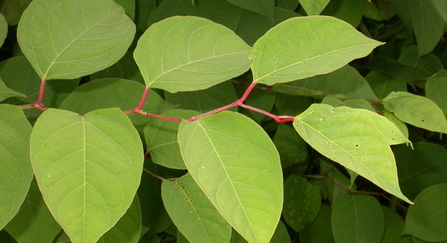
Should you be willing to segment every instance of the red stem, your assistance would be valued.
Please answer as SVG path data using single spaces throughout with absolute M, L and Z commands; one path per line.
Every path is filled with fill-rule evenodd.
M 370 104 L 372 105 L 370 106 L 374 106 L 383 102 L 384 101 L 380 100 L 378 101 Z
M 43 100 L 46 83 L 46 81 L 47 80 L 43 79 L 41 81 L 39 92 L 38 100 L 31 105 L 31 107 L 40 110 L 45 111 L 46 109 L 42 103 Z M 29 108 L 29 106 L 25 105 L 20 108 Z
M 295 118 L 292 116 L 277 116 L 265 111 L 248 105 L 242 104 L 239 105 L 239 106 L 262 114 L 272 118 L 278 123 L 284 123 L 294 121 Z

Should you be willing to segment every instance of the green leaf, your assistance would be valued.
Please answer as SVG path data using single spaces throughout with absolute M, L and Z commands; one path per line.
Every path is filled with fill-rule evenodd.
M 363 98 L 375 101 L 378 99 L 369 85 L 356 69 L 355 69 L 348 65 L 327 74 L 312 77 L 283 84 L 278 84 L 273 87 L 273 91 L 294 95 L 309 96 L 317 98 L 322 98 L 328 95 L 332 95 L 340 99 L 355 98 Z
M 32 0 L 3 0 L 1 6 L 1 12 L 4 16 L 9 25 L 13 26 L 17 25 L 20 19 L 23 12 L 27 7 Z
M 393 113 L 399 119 L 409 124 L 426 129 L 430 131 L 445 133 L 447 133 L 447 123 L 446 118 L 442 110 L 431 100 L 425 97 L 416 95 L 406 92 L 392 92 L 382 101 L 385 109 Z
M 383 99 L 384 98 L 390 93 L 394 91 L 407 91 L 407 86 L 405 82 L 401 80 L 382 73 L 377 71 L 370 71 L 365 78 L 368 82 L 370 86 L 379 99 Z
M 27 194 L 33 176 L 29 156 L 29 139 L 32 128 L 30 124 L 25 117 L 21 109 L 15 106 L 4 104 L 0 104 L 0 135 L 0 166 L 1 164 L 0 176 L 0 230 L 16 215 Z
M 8 98 L 13 97 L 22 97 L 22 98 L 26 97 L 24 94 L 20 93 L 9 88 L 6 85 L 0 77 L 0 101 L 2 101 Z
M 82 115 L 99 108 L 106 108 L 117 107 L 123 110 L 130 110 L 137 106 L 140 100 L 145 87 L 144 85 L 134 81 L 116 78 L 104 78 L 106 79 L 93 80 L 85 84 L 80 86 L 65 99 L 59 107 L 60 109 L 64 109 L 76 112 Z M 166 102 L 156 93 L 152 91 L 147 94 L 146 100 L 142 108 L 145 112 L 150 113 L 159 114 L 165 111 L 175 108 L 175 106 Z M 141 135 L 143 130 L 143 129 L 148 122 L 152 120 L 151 118 L 135 114 L 130 114 L 129 117 Z
M 299 1 L 293 0 L 277 0 L 276 3 L 277 7 L 279 7 L 293 11 L 298 7 L 299 3 Z
M 125 9 L 125 13 L 127 14 L 132 21 L 134 21 L 135 15 L 135 9 L 136 5 L 135 0 L 113 0 L 120 5 Z
M 330 1 L 331 0 L 299 0 L 299 2 L 304 9 L 306 11 L 307 15 L 317 15 L 321 13 L 326 6 Z
M 301 231 L 305 226 L 313 221 L 318 214 L 320 210 L 321 202 L 320 191 L 317 186 L 310 184 L 305 178 L 294 175 L 290 175 L 287 179 L 284 185 L 284 208 L 282 214 L 287 224 L 293 228 L 297 232 Z
M 208 88 L 219 83 L 240 75 L 249 69 L 250 62 L 246 57 L 250 50 L 249 46 L 233 32 L 225 27 L 203 18 L 188 16 L 184 17 L 176 16 L 164 20 L 152 25 L 139 40 L 134 53 L 134 57 L 147 85 L 153 88 L 159 88 L 172 93 L 180 91 L 190 91 Z
M 444 115 L 447 115 L 447 96 L 446 98 L 444 94 L 447 92 L 447 71 L 445 70 L 441 70 L 435 77 L 431 78 L 428 79 L 425 85 L 425 87 L 426 97 L 430 99 L 436 103 L 442 110 L 444 113 Z
M 271 22 L 274 22 L 274 11 L 275 1 L 273 0 L 226 0 L 229 2 L 239 7 L 259 14 L 265 16 L 271 20 Z
M 327 15 L 332 16 L 338 19 L 345 21 L 355 27 L 359 25 L 361 21 L 363 16 L 364 2 L 360 0 L 331 0 L 321 14 L 322 15 Z
M 134 199 L 124 215 L 120 218 L 116 224 L 99 239 L 98 243 L 124 243 L 122 242 L 131 243 L 135 243 L 139 242 L 142 225 L 141 224 L 141 212 L 140 205 L 138 197 L 134 197 Z
M 382 208 L 385 220 L 385 231 L 381 243 L 393 243 L 400 242 L 401 237 L 401 233 L 404 227 L 404 221 L 400 215 L 395 211 L 394 211 L 389 207 L 383 206 L 382 204 Z
M 95 242 L 118 221 L 131 204 L 136 191 L 140 182 L 143 160 L 143 152 L 142 145 L 137 132 L 126 115 L 116 108 L 91 111 L 84 116 L 65 110 L 48 109 L 43 113 L 35 124 L 30 140 L 30 156 L 36 178 L 45 201 L 50 210 L 55 218 L 73 242 Z
M 395 16 L 397 12 L 394 6 L 387 0 L 377 0 L 375 1 L 364 1 L 364 10 L 363 15 L 368 18 L 378 21 L 388 20 Z
M 443 175 L 447 175 L 447 150 L 440 145 L 424 142 L 417 142 L 413 144 L 414 148 L 403 146 L 398 147 L 395 151 L 395 155 L 399 174 L 399 180 L 402 191 L 410 198 L 413 199 L 422 191 L 428 187 L 440 183 L 447 183 L 447 178 Z
M 125 53 L 132 41 L 135 33 L 135 26 L 126 14 L 121 6 L 111 0 L 79 0 L 75 3 L 71 0 L 33 0 L 23 14 L 17 30 L 17 36 L 21 49 L 32 65 L 41 79 L 71 79 L 90 74 L 110 66 L 119 60 Z
M 2 46 L 7 35 L 8 29 L 8 23 L 7 23 L 3 14 L 0 14 L 0 47 Z
M 158 119 L 153 119 L 144 127 L 144 136 L 146 140 L 147 150 L 150 154 L 153 163 L 161 165 L 168 168 L 179 169 L 187 169 L 181 156 L 177 138 L 179 123 Z M 163 116 L 186 119 L 195 116 L 200 115 L 201 113 L 189 110 L 179 110 L 172 110 L 159 114 Z
M 385 111 L 383 111 L 383 116 L 385 117 L 396 125 L 405 137 L 407 138 L 409 137 L 409 133 L 407 125 L 403 122 L 397 118 L 396 117 L 395 115 L 389 112 Z
M 224 82 L 203 90 L 194 91 L 186 92 L 180 92 L 174 93 L 164 92 L 164 96 L 167 101 L 173 104 L 179 104 L 178 109 L 184 109 L 195 110 L 204 113 L 221 107 L 229 104 L 237 100 L 237 96 L 234 88 L 231 82 Z M 234 107 L 229 109 L 237 112 L 237 107 Z
M 162 186 L 162 195 L 165 207 L 180 232 L 191 242 L 229 242 L 231 235 L 231 227 L 216 209 L 188 173 L 180 178 L 173 181 L 164 180 Z
M 319 243 L 323 242 L 328 243 L 335 243 L 332 231 L 331 222 L 331 215 L 332 213 L 330 207 L 322 203 L 321 209 L 315 220 L 308 225 L 305 226 L 299 235 L 300 242 L 313 243 Z
M 342 67 L 352 60 L 358 58 L 365 56 L 382 43 L 368 38 L 356 30 L 350 25 L 340 20 L 326 16 L 310 16 L 308 17 L 298 17 L 289 19 L 277 25 L 271 29 L 255 43 L 249 56 L 253 61 L 251 65 L 254 81 L 260 83 L 271 85 L 310 77 L 321 74 L 326 74 Z
M 446 2 L 442 0 L 431 0 L 435 8 L 443 19 L 447 22 L 447 2 Z
M 296 130 L 304 140 L 319 152 L 330 159 L 335 161 L 371 181 L 386 191 L 400 198 L 405 201 L 410 202 L 402 193 L 399 188 L 396 168 L 393 154 L 389 145 L 408 142 L 408 140 L 393 123 L 384 117 L 370 111 L 362 109 L 355 109 L 343 106 L 334 108 L 328 105 L 322 104 L 315 104 L 303 113 L 297 116 L 294 122 L 294 126 Z
M 27 195 L 17 215 L 5 226 L 5 230 L 18 242 L 52 242 L 55 237 L 62 229 L 54 219 L 44 202 L 36 181 L 33 180 Z
M 7 86 L 12 89 L 26 95 L 26 97 L 22 98 L 17 97 L 9 99 L 8 102 L 15 104 L 27 104 L 34 103 L 38 97 L 41 80 L 36 73 L 27 59 L 23 56 L 19 56 L 17 57 L 13 57 L 3 61 L 0 64 L 0 76 Z M 43 100 L 43 104 L 47 107 L 58 107 L 62 102 L 79 84 L 79 79 L 75 80 L 53 80 L 46 83 Z
M 447 206 L 445 203 L 447 200 L 447 183 L 442 183 L 427 188 L 417 196 L 414 202 L 415 204 L 410 206 L 406 218 L 405 227 L 402 234 L 409 234 L 426 241 L 440 241 L 447 240 L 447 226 L 445 223 L 445 219 L 447 216 Z
M 339 194 L 349 194 L 344 188 L 351 188 L 352 190 L 356 190 L 356 185 L 351 186 L 350 179 L 333 165 L 329 163 L 325 160 L 319 157 L 319 162 L 320 170 L 319 175 L 326 177 L 326 180 L 316 180 L 310 181 L 320 187 L 320 189 L 325 197 L 324 199 L 328 199 L 332 204 Z M 316 183 L 320 181 L 322 183 Z
M 296 134 L 291 126 L 284 124 L 278 124 L 278 128 L 274 136 L 273 141 L 280 155 L 282 167 L 286 169 L 291 167 L 295 164 L 304 162 L 308 156 L 307 149 L 307 145 L 301 137 Z
M 224 218 L 249 242 L 268 242 L 272 236 L 278 223 L 282 207 L 283 197 L 282 173 L 278 153 L 273 143 L 263 129 L 253 121 L 238 113 L 224 111 L 219 113 L 203 117 L 195 122 L 183 121 L 180 125 L 178 137 L 181 153 L 190 174 Z
M 331 219 L 332 229 L 336 242 L 358 242 L 373 243 L 380 242 L 383 236 L 385 223 L 383 211 L 378 201 L 372 196 L 340 194 L 333 203 L 332 208 L 332 217 Z

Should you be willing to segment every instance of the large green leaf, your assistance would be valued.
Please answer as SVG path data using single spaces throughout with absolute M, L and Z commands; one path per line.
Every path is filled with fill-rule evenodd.
M 447 224 L 444 223 L 447 216 L 447 206 L 445 202 L 447 201 L 447 183 L 442 183 L 427 188 L 418 195 L 415 200 L 415 204 L 410 207 L 406 218 L 405 227 L 402 234 L 410 234 L 420 239 L 432 242 L 435 241 L 442 241 L 447 240 Z
M 289 19 L 277 25 L 270 30 L 255 43 L 249 56 L 253 61 L 251 66 L 255 82 L 271 85 L 278 83 L 282 83 L 314 76 L 320 74 L 328 73 L 340 68 L 352 60 L 358 58 L 365 56 L 382 43 L 368 38 L 347 23 L 332 17 L 324 16 L 310 16 L 308 17 L 298 17 Z
M 304 178 L 296 175 L 290 175 L 287 179 L 284 185 L 284 208 L 282 214 L 288 225 L 290 226 L 297 232 L 301 231 L 305 225 L 311 223 L 319 213 L 321 204 L 321 200 L 320 191 L 317 186 L 310 183 Z
M 407 86 L 405 82 L 394 77 L 393 77 L 374 70 L 367 74 L 365 78 L 368 82 L 370 86 L 379 99 L 382 99 L 386 97 L 390 93 L 394 91 L 407 91 Z
M 229 2 L 237 6 L 242 8 L 259 14 L 268 17 L 273 23 L 274 21 L 274 10 L 275 0 L 226 0 Z
M 7 35 L 8 29 L 8 23 L 7 23 L 3 14 L 0 14 L 0 46 L 2 46 Z
M 62 229 L 54 219 L 44 202 L 36 181 L 33 179 L 28 194 L 16 216 L 5 226 L 5 230 L 18 242 L 51 242 Z
M 332 216 L 331 221 L 332 225 L 332 229 L 336 242 L 356 242 L 373 243 L 380 242 L 383 236 L 384 232 L 385 221 L 383 212 L 379 203 L 373 196 L 340 194 L 333 203 L 332 208 Z
M 316 76 L 283 84 L 278 84 L 273 87 L 273 90 L 279 92 L 294 95 L 309 96 L 317 98 L 323 98 L 328 95 L 332 95 L 341 99 L 354 98 L 363 98 L 375 101 L 379 100 L 367 82 L 357 70 L 348 65 L 347 65 L 331 73 Z
M 314 104 L 308 110 L 297 116 L 294 122 L 294 127 L 304 140 L 319 152 L 325 156 L 341 164 L 347 168 L 368 179 L 386 191 L 400 198 L 405 201 L 410 202 L 401 192 L 398 184 L 397 171 L 393 154 L 391 150 L 390 145 L 408 142 L 408 140 L 393 123 L 384 117 L 370 111 L 362 109 L 355 109 L 344 106 L 334 108 L 331 106 L 323 104 Z
M 0 104 L 0 168 L 0 230 L 15 216 L 26 196 L 33 176 L 29 156 L 29 139 L 32 127 L 25 117 L 21 109 L 15 106 L 4 104 Z
M 403 243 L 400 239 L 401 237 L 401 233 L 404 227 L 404 221 L 397 211 L 395 211 L 389 207 L 382 205 L 381 206 L 383 211 L 385 222 L 385 228 L 384 235 L 382 239 L 381 243 L 394 243 L 398 242 Z
M 178 139 L 182 156 L 191 175 L 223 217 L 249 242 L 268 242 L 272 236 L 278 223 L 282 207 L 283 199 L 282 171 L 278 154 L 273 143 L 263 129 L 253 121 L 241 114 L 228 111 L 206 116 L 194 122 L 184 121 L 180 124 Z
M 393 113 L 398 118 L 406 123 L 432 131 L 436 132 L 447 133 L 447 123 L 446 118 L 442 110 L 431 100 L 425 97 L 416 95 L 406 92 L 393 92 L 383 99 L 383 104 L 385 109 Z
M 103 69 L 117 62 L 125 53 L 132 42 L 136 27 L 125 13 L 123 8 L 112 0 L 33 0 L 24 12 L 18 27 L 18 41 L 23 52 L 33 66 L 40 78 L 45 79 L 71 79 L 86 75 Z
M 44 112 L 35 124 L 30 140 L 30 156 L 36 178 L 46 203 L 55 218 L 73 242 L 96 242 L 102 234 L 111 228 L 126 211 L 130 205 L 140 182 L 143 160 L 143 153 L 142 144 L 137 132 L 126 115 L 116 108 L 111 108 L 92 111 L 83 116 L 73 112 L 63 110 L 49 109 Z
M 299 2 L 304 9 L 306 11 L 307 15 L 317 15 L 321 13 L 326 6 L 330 1 L 331 0 L 299 0 Z
M 190 242 L 229 242 L 231 235 L 231 227 L 219 213 L 189 174 L 187 174 L 174 181 L 164 180 L 162 186 L 162 195 L 165 207 L 177 227 Z
M 161 21 L 149 27 L 139 40 L 134 53 L 134 57 L 147 85 L 153 88 L 159 88 L 172 93 L 180 91 L 190 91 L 208 88 L 219 83 L 240 75 L 249 69 L 250 61 L 246 58 L 251 48 L 247 44 L 229 29 L 204 18 L 189 16 L 184 17 L 176 16 Z

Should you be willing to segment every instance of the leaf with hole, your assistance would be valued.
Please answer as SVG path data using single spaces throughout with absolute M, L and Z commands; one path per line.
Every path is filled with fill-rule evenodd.
M 383 104 L 386 110 L 394 114 L 399 119 L 409 124 L 435 132 L 447 133 L 447 123 L 446 118 L 443 112 L 434 102 L 427 98 L 422 96 L 416 95 L 406 92 L 393 92 L 383 99 Z
M 309 109 L 297 116 L 294 122 L 295 129 L 306 142 L 323 155 L 335 161 L 371 181 L 381 188 L 407 202 L 410 202 L 400 190 L 398 182 L 397 171 L 393 154 L 391 150 L 390 145 L 410 142 L 394 124 L 384 117 L 368 110 L 360 109 L 355 109 L 344 106 L 334 108 L 331 106 L 323 104 L 313 104 Z
M 83 116 L 66 110 L 49 109 L 44 112 L 35 124 L 30 140 L 30 156 L 35 175 L 46 204 L 55 218 L 73 242 L 95 242 L 118 221 L 130 206 L 140 182 L 143 160 L 143 154 L 142 143 L 136 130 L 126 115 L 116 108 L 111 108 L 92 111 Z
M 194 179 L 223 217 L 249 242 L 267 242 L 271 239 L 279 220 L 282 208 L 283 198 L 282 171 L 278 153 L 272 141 L 263 129 L 252 120 L 242 114 L 225 111 L 219 113 L 203 117 L 193 123 L 185 120 L 180 124 L 178 139 L 181 153 L 189 172 Z
M 292 18 L 282 22 L 271 29 L 254 44 L 249 56 L 253 61 L 251 65 L 254 82 L 270 85 L 306 78 L 321 74 L 325 74 L 336 70 L 342 67 L 354 59 L 366 56 L 376 47 L 383 44 L 383 43 L 370 39 L 359 32 L 349 24 L 336 18 L 325 16 L 309 16 Z
M 71 79 L 90 74 L 103 69 L 115 63 L 125 54 L 133 39 L 135 32 L 135 26 L 125 13 L 123 8 L 112 0 L 79 0 L 75 2 L 71 0 L 33 0 L 24 12 L 20 21 L 17 31 L 17 38 L 23 52 L 34 68 L 41 79 Z
M 246 58 L 251 48 L 230 29 L 206 19 L 192 16 L 174 16 L 161 21 L 150 26 L 139 40 L 133 56 L 139 67 L 147 86 L 162 89 L 172 93 L 180 91 L 193 91 L 207 88 L 242 74 L 249 69 L 250 61 Z

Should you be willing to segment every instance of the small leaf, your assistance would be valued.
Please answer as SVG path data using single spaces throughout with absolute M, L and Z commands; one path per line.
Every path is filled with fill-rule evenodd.
M 366 56 L 376 47 L 384 43 L 367 38 L 347 23 L 332 17 L 324 16 L 310 16 L 308 17 L 298 17 L 289 19 L 277 25 L 270 30 L 255 43 L 248 57 L 254 61 L 251 65 L 254 81 L 255 82 L 271 85 L 310 77 L 321 74 L 326 74 L 342 67 L 352 60 L 358 58 Z
M 322 180 L 319 184 L 317 180 L 313 180 L 312 182 L 320 187 L 320 189 L 330 202 L 333 203 L 339 194 L 349 194 L 344 188 L 351 188 L 352 190 L 356 190 L 356 185 L 351 186 L 351 182 L 350 179 L 333 165 L 327 162 L 325 159 L 319 158 L 319 162 L 320 170 L 319 175 L 326 177 L 326 180 Z
M 273 90 L 279 92 L 291 95 L 309 96 L 317 98 L 322 98 L 328 95 L 332 95 L 340 99 L 355 98 L 362 98 L 375 101 L 379 100 L 365 79 L 360 74 L 357 70 L 347 65 L 346 66 L 327 74 L 312 77 L 283 84 L 278 84 L 273 87 Z
M 6 85 L 0 77 L 0 101 L 2 101 L 8 98 L 13 97 L 26 97 L 24 94 L 20 93 L 9 88 Z
M 45 201 L 54 217 L 69 236 L 73 243 L 82 242 L 95 242 L 119 220 L 131 204 L 140 182 L 143 160 L 143 153 L 142 144 L 137 132 L 126 115 L 116 108 L 93 111 L 82 116 L 72 112 L 63 110 L 49 109 L 44 112 L 35 124 L 30 140 L 30 156 L 36 178 Z
M 425 85 L 426 91 L 426 97 L 430 99 L 436 103 L 442 110 L 444 113 L 444 115 L 447 115 L 447 100 L 445 95 L 444 95 L 447 91 L 447 71 L 445 70 L 441 70 L 435 77 L 431 78 L 428 79 Z
M 219 213 L 189 174 L 187 174 L 174 181 L 164 180 L 162 184 L 162 196 L 165 207 L 173 221 L 182 234 L 191 242 L 229 242 L 231 235 L 231 227 Z
M 323 11 L 320 15 L 332 16 L 338 19 L 345 21 L 356 28 L 360 23 L 363 17 L 364 1 L 354 0 L 331 0 Z
M 426 129 L 430 131 L 445 133 L 447 133 L 447 123 L 446 118 L 442 110 L 431 100 L 425 97 L 416 95 L 406 92 L 392 92 L 382 101 L 385 109 L 393 113 L 399 119 L 409 124 Z
M 184 17 L 176 16 L 161 21 L 150 26 L 139 40 L 134 53 L 134 57 L 147 85 L 153 88 L 159 88 L 172 93 L 180 91 L 192 91 L 207 88 L 240 75 L 249 69 L 250 62 L 246 57 L 250 50 L 249 46 L 233 32 L 225 27 L 203 18 L 188 16 Z
M 308 155 L 307 150 L 307 145 L 303 139 L 295 133 L 293 128 L 291 126 L 284 124 L 279 124 L 274 136 L 273 141 L 280 155 L 282 167 L 285 169 L 293 166 L 298 163 L 301 163 L 305 161 Z
M 29 139 L 32 128 L 25 116 L 20 108 L 7 104 L 0 104 L 0 167 L 2 168 L 0 171 L 0 229 L 2 229 L 18 212 L 27 194 L 33 175 L 29 155 Z
M 417 196 L 414 202 L 415 204 L 410 206 L 406 218 L 405 227 L 402 234 L 409 234 L 421 239 L 432 242 L 437 241 L 442 241 L 447 240 L 447 226 L 445 223 L 445 219 L 447 216 L 447 206 L 445 203 L 447 200 L 447 183 L 440 184 L 437 184 L 427 188 Z
M 144 129 L 144 136 L 146 140 L 147 150 L 150 154 L 153 163 L 161 165 L 168 168 L 179 169 L 187 169 L 181 156 L 177 138 L 179 123 L 158 119 L 151 119 Z M 199 112 L 188 110 L 179 110 L 175 109 L 159 114 L 162 116 L 186 119 L 200 114 Z
M 284 185 L 284 208 L 282 214 L 288 225 L 290 226 L 297 232 L 301 231 L 305 226 L 307 224 L 311 223 L 315 218 L 320 210 L 321 202 L 320 191 L 317 186 L 313 185 L 306 180 L 302 177 L 294 175 L 290 175 L 287 179 Z
M 253 121 L 238 113 L 225 111 L 215 114 L 206 116 L 194 122 L 184 120 L 180 125 L 178 137 L 181 153 L 189 172 L 194 179 L 223 217 L 249 242 L 268 242 L 271 238 L 279 221 L 283 200 L 282 173 L 278 153 L 273 143 L 263 129 Z
M 385 231 L 381 243 L 393 243 L 400 242 L 404 243 L 400 240 L 401 236 L 401 233 L 404 227 L 404 221 L 400 215 L 389 207 L 385 206 L 382 205 L 382 209 L 384 214 L 385 222 Z
M 383 99 L 384 98 L 390 93 L 394 91 L 407 91 L 407 83 L 402 80 L 390 76 L 377 71 L 372 71 L 368 73 L 368 74 L 365 78 L 368 82 L 370 86 L 379 99 Z
M 71 79 L 90 74 L 110 66 L 119 60 L 125 53 L 132 42 L 136 27 L 126 14 L 121 6 L 111 0 L 79 0 L 75 2 L 71 0 L 33 0 L 24 12 L 20 21 L 17 32 L 17 38 L 23 52 L 34 68 L 41 79 Z
M 334 108 L 328 105 L 322 104 L 314 104 L 310 108 L 300 115 L 295 118 L 294 125 L 296 130 L 304 140 L 319 152 L 330 159 L 335 161 L 371 181 L 386 191 L 391 193 L 405 201 L 410 202 L 402 193 L 399 188 L 396 168 L 393 154 L 389 145 L 408 142 L 408 140 L 393 123 L 384 117 L 370 111 L 362 109 L 355 109 L 343 106 Z
M 331 0 L 299 0 L 299 2 L 309 16 L 312 15 L 317 15 L 321 13 L 326 6 L 330 1 Z
M 333 203 L 332 208 L 332 216 L 331 221 L 332 225 L 332 229 L 336 242 L 357 242 L 374 243 L 379 242 L 383 238 L 385 222 L 383 212 L 379 203 L 373 196 L 356 195 L 340 194 Z

